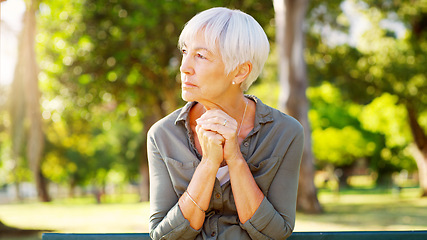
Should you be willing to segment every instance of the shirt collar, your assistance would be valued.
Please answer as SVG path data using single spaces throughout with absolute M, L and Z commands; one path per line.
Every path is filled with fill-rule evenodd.
M 259 124 L 267 123 L 268 122 L 272 122 L 273 120 L 271 108 L 266 105 L 259 99 L 256 96 L 252 95 L 244 95 L 247 97 L 252 100 L 256 103 L 256 110 L 255 123 L 255 127 Z
M 189 113 L 191 109 L 197 102 L 189 102 L 181 109 L 180 113 L 177 118 L 175 122 L 175 124 L 179 124 L 177 123 L 181 122 L 185 123 L 187 121 L 189 114 Z

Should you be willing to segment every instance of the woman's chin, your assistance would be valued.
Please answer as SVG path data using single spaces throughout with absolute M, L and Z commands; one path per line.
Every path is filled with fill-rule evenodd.
M 183 90 L 182 89 L 182 93 L 181 96 L 184 101 L 189 102 L 196 101 L 195 96 L 187 91 Z

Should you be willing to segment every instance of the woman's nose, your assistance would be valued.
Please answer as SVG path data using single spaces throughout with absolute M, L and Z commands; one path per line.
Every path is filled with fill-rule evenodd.
M 187 56 L 184 55 L 182 59 L 180 69 L 181 73 L 189 74 L 193 74 L 194 73 L 194 69 L 191 62 L 191 58 Z

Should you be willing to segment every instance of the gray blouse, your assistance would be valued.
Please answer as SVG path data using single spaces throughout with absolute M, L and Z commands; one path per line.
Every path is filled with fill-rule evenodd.
M 150 178 L 150 219 L 149 226 L 151 239 L 285 239 L 290 236 L 294 228 L 296 207 L 296 201 L 300 162 L 303 148 L 303 128 L 297 120 L 279 111 L 264 104 L 255 96 L 245 95 L 256 103 L 256 113 L 254 127 L 241 144 L 241 151 L 259 187 L 266 196 L 253 216 L 243 224 L 239 221 L 230 182 L 221 186 L 217 178 L 202 229 L 197 230 L 193 229 L 183 215 L 178 205 L 178 200 L 187 188 L 195 170 L 200 162 L 201 156 L 195 148 L 193 135 L 189 125 L 189 111 L 197 103 L 191 102 L 155 123 L 149 130 L 147 143 Z

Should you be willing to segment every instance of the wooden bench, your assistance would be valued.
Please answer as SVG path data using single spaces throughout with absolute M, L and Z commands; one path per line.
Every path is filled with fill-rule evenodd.
M 295 232 L 287 240 L 361 240 L 371 239 L 374 240 L 427 240 L 427 231 L 346 231 L 342 232 Z M 118 233 L 112 234 L 78 234 L 56 233 L 44 233 L 41 240 L 150 240 L 149 233 L 136 233 L 122 234 Z

